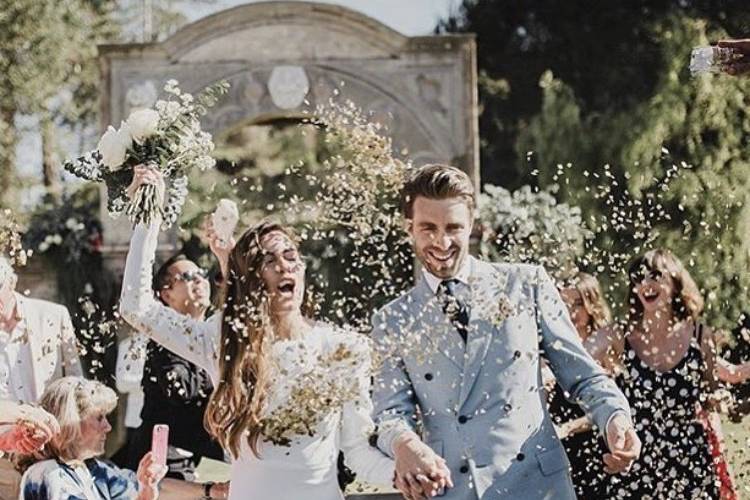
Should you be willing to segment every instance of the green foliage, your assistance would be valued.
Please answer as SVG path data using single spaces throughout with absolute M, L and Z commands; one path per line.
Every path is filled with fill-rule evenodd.
M 98 218 L 99 206 L 99 193 L 95 185 L 90 184 L 64 197 L 61 203 L 46 203 L 39 206 L 31 216 L 24 238 L 25 247 L 34 252 L 34 258 L 43 258 L 48 268 L 54 270 L 61 300 L 71 313 L 78 340 L 82 348 L 81 354 L 88 369 L 89 375 L 102 380 L 106 380 L 105 358 L 108 348 L 114 345 L 118 320 L 113 312 L 120 292 L 115 286 L 115 277 L 105 269 L 102 252 L 102 226 Z
M 558 279 L 570 278 L 576 272 L 579 259 L 584 255 L 585 243 L 593 236 L 583 223 L 580 209 L 564 203 L 558 203 L 555 196 L 557 186 L 552 185 L 548 189 L 541 191 L 524 186 L 513 193 L 499 186 L 485 185 L 479 200 L 479 216 L 482 229 L 481 254 L 492 261 L 524 262 L 542 264 Z
M 530 123 L 517 142 L 518 152 L 532 151 L 531 164 L 536 168 L 542 185 L 565 178 L 564 199 L 581 206 L 597 236 L 598 255 L 591 255 L 591 261 L 609 273 L 611 282 L 625 283 L 621 268 L 631 256 L 656 245 L 670 248 L 686 263 L 707 299 L 707 313 L 712 324 L 730 327 L 750 305 L 747 292 L 750 285 L 750 204 L 750 154 L 747 147 L 747 134 L 750 129 L 749 101 L 750 81 L 724 77 L 705 77 L 691 80 L 686 67 L 691 46 L 707 43 L 706 23 L 676 14 L 651 26 L 651 34 L 660 39 L 659 51 L 664 57 L 661 73 L 650 97 L 630 109 L 585 113 L 572 88 L 547 72 L 540 82 L 544 96 L 541 112 Z M 573 163 L 560 174 L 560 161 Z

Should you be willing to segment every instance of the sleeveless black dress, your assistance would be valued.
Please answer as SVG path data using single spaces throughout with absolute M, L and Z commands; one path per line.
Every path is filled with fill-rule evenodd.
M 626 338 L 625 345 L 625 372 L 616 379 L 632 408 L 636 431 L 643 445 L 641 455 L 627 475 L 610 476 L 606 494 L 606 498 L 634 499 L 719 499 L 718 484 L 706 434 L 702 425 L 697 419 L 696 404 L 700 401 L 702 376 L 705 366 L 700 347 L 699 335 L 691 341 L 690 348 L 679 364 L 670 371 L 662 373 L 655 371 L 640 360 Z
M 598 430 L 589 430 L 584 432 L 571 435 L 561 441 L 565 449 L 571 466 L 570 474 L 578 500 L 602 500 L 605 496 L 606 475 L 602 458 L 607 449 L 603 439 Z M 550 415 L 556 426 L 586 415 L 579 405 L 568 401 L 566 394 L 559 384 L 556 384 L 555 389 L 549 393 L 548 399 Z

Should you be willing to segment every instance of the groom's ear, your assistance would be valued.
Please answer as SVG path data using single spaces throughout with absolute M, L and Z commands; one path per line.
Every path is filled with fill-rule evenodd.
M 410 218 L 406 218 L 406 216 L 403 220 L 403 230 L 411 236 L 412 235 L 413 225 L 413 220 Z

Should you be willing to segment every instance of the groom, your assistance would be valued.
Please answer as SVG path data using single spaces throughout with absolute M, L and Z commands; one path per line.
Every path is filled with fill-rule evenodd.
M 414 248 L 423 270 L 414 287 L 378 312 L 373 319 L 373 336 L 384 360 L 374 383 L 375 419 L 379 426 L 377 447 L 396 460 L 396 485 L 406 497 L 415 499 L 441 495 L 446 499 L 575 499 L 566 456 L 547 412 L 541 377 L 542 357 L 547 360 L 562 387 L 580 404 L 604 435 L 611 452 L 603 457 L 608 473 L 626 472 L 640 452 L 640 442 L 634 431 L 628 404 L 619 390 L 583 348 L 554 285 L 542 267 L 517 264 L 490 264 L 467 255 L 475 210 L 475 192 L 470 178 L 455 167 L 431 165 L 421 168 L 402 188 L 402 207 Z

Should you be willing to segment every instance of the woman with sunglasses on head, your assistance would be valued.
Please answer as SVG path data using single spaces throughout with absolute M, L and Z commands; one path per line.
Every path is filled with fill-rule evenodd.
M 159 220 L 147 227 L 137 226 L 132 237 L 125 272 L 121 306 L 122 317 L 161 344 L 207 370 L 216 386 L 206 411 L 205 425 L 232 457 L 230 498 L 246 500 L 291 499 L 326 500 L 343 498 L 337 483 L 337 458 L 341 448 L 358 478 L 370 483 L 391 485 L 394 477 L 394 463 L 368 443 L 375 426 L 370 418 L 370 349 L 364 337 L 313 320 L 302 313 L 305 290 L 305 267 L 291 232 L 279 224 L 261 223 L 247 230 L 232 249 L 215 252 L 224 262 L 225 295 L 221 312 L 205 322 L 177 314 L 154 299 L 148 286 L 159 230 Z M 164 179 L 154 170 L 138 167 L 129 192 L 149 183 L 164 193 Z M 221 247 L 214 237 L 213 248 Z
M 613 338 L 624 336 L 624 371 L 617 379 L 633 410 L 636 429 L 643 442 L 642 453 L 629 474 L 610 479 L 608 494 L 621 498 L 720 498 L 718 477 L 712 456 L 708 433 L 701 422 L 701 407 L 710 405 L 712 394 L 717 387 L 718 380 L 735 383 L 747 375 L 748 366 L 733 366 L 717 359 L 711 330 L 701 323 L 703 300 L 695 283 L 680 261 L 669 250 L 657 249 L 646 252 L 632 263 L 629 269 L 630 285 L 628 322 L 620 327 L 610 327 L 599 331 L 591 344 L 594 350 L 600 352 L 608 346 Z

